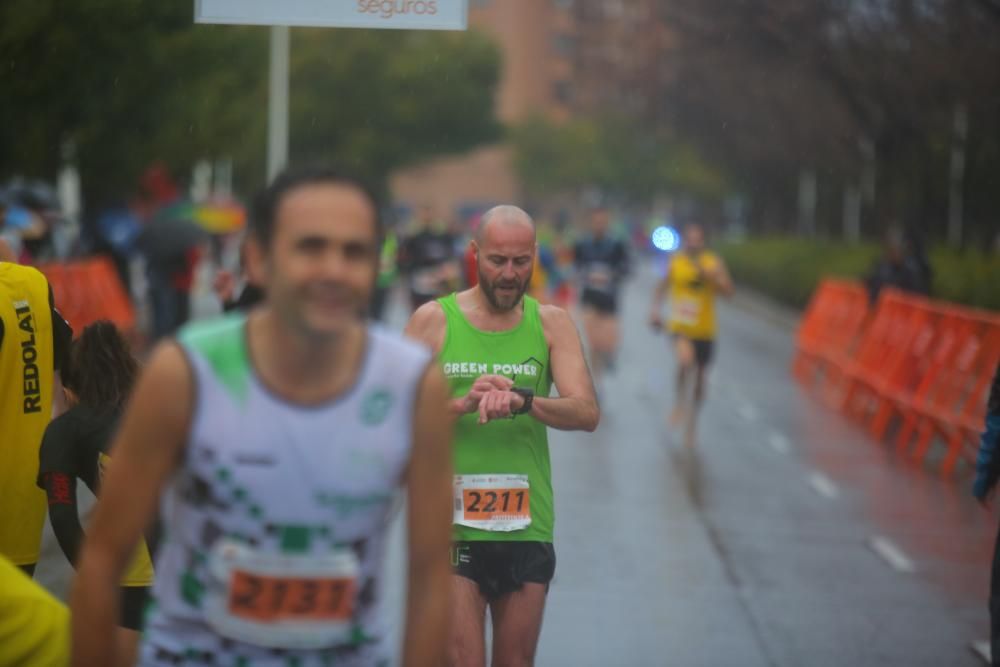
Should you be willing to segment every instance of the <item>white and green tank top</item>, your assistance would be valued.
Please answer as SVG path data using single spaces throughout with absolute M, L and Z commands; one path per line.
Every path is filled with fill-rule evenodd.
M 478 425 L 478 412 L 461 416 L 457 421 L 453 445 L 455 476 L 453 538 L 458 541 L 553 541 L 554 513 L 550 463 L 546 426 L 528 414 Z M 536 299 L 524 297 L 523 316 L 518 326 L 506 331 L 490 332 L 477 329 L 465 318 L 453 294 L 438 300 L 447 317 L 447 331 L 439 359 L 454 397 L 464 396 L 481 374 L 496 374 L 511 378 L 516 386 L 532 389 L 537 396 L 548 397 L 552 383 L 548 349 Z
M 395 494 L 410 457 L 415 396 L 431 355 L 423 347 L 376 328 L 369 329 L 364 361 L 355 385 L 343 396 L 315 408 L 291 404 L 272 394 L 255 373 L 247 353 L 245 317 L 239 315 L 189 327 L 178 337 L 193 370 L 196 402 L 183 462 L 169 484 L 161 506 L 164 533 L 158 555 L 156 579 L 141 650 L 141 665 L 216 664 L 256 666 L 367 665 L 388 664 L 389 654 L 379 607 L 383 539 Z

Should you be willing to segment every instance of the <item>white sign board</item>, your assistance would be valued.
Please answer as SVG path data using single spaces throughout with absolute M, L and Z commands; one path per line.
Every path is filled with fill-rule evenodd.
M 463 30 L 467 28 L 467 0 L 195 0 L 195 19 L 197 23 L 366 28 L 388 29 Z

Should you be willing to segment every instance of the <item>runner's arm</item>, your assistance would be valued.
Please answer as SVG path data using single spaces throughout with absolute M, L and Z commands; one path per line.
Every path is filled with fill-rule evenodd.
M 424 375 L 417 399 L 415 415 L 413 449 L 407 474 L 408 490 L 408 584 L 406 625 L 403 650 L 403 666 L 410 667 L 443 664 L 450 612 L 449 605 L 450 570 L 448 554 L 451 536 L 451 512 L 452 483 L 451 444 L 453 420 L 445 406 L 449 394 L 447 382 L 434 363 Z
M 724 297 L 731 297 L 734 292 L 734 286 L 727 268 L 722 259 L 716 259 L 717 263 L 711 272 L 710 277 L 715 286 L 717 291 Z
M 76 478 L 64 473 L 45 473 L 44 478 L 44 488 L 46 492 L 49 506 L 49 517 L 53 532 L 62 551 L 71 565 L 76 566 L 84 534 L 79 517 L 78 506 L 76 500 Z
M 84 534 L 79 517 L 76 492 L 76 482 L 79 465 L 77 458 L 78 448 L 73 441 L 73 424 L 69 421 L 72 416 L 67 414 L 56 418 L 47 425 L 40 450 L 37 483 L 46 493 L 50 523 L 59 545 L 70 564 L 76 566 Z
M 572 320 L 566 311 L 554 306 L 541 306 L 540 312 L 546 337 L 549 343 L 551 372 L 559 397 L 534 396 L 530 414 L 547 426 L 562 430 L 583 430 L 591 432 L 597 428 L 600 418 L 600 412 L 589 370 L 584 357 L 579 334 Z M 515 410 L 523 401 L 517 396 L 514 406 Z
M 187 436 L 192 409 L 193 383 L 190 370 L 181 350 L 175 343 L 166 343 L 156 350 L 136 389 L 113 447 L 114 460 L 102 485 L 101 494 L 81 555 L 70 599 L 72 612 L 73 665 L 82 666 L 115 664 L 115 629 L 120 614 L 118 582 L 146 528 L 155 514 L 161 491 L 178 464 Z

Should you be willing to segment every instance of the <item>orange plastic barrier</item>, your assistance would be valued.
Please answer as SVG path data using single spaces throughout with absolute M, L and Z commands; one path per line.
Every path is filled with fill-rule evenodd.
M 825 280 L 814 296 L 799 328 L 797 355 L 792 369 L 795 376 L 809 385 L 819 380 L 821 394 L 849 416 L 865 424 L 877 439 L 885 439 L 895 425 L 894 442 L 900 454 L 909 450 L 912 458 L 923 461 L 937 441 L 945 445 L 939 468 L 945 474 L 952 472 L 961 458 L 973 462 L 985 413 L 986 395 L 1000 356 L 1000 315 L 915 296 L 890 289 L 883 290 L 873 312 L 865 304 L 852 301 L 863 288 L 859 284 Z
M 849 354 L 859 337 L 868 316 L 868 300 L 866 291 L 860 284 L 849 281 L 829 279 L 822 282 L 809 305 L 797 332 L 797 351 L 792 371 L 799 380 L 811 385 L 814 381 L 818 372 L 829 362 Z
M 47 278 L 52 288 L 56 306 L 77 334 L 86 326 L 98 320 L 106 319 L 111 321 L 124 332 L 133 333 L 136 323 L 134 309 L 122 285 L 114 266 L 110 260 L 104 257 L 95 257 L 64 263 L 51 263 L 37 267 Z

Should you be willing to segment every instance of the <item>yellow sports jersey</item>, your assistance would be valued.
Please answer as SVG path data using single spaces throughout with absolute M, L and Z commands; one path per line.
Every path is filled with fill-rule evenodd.
M 669 298 L 670 315 L 668 322 L 669 332 L 696 340 L 710 340 L 715 338 L 716 332 L 715 301 L 716 291 L 714 284 L 703 276 L 703 272 L 716 269 L 720 264 L 718 257 L 709 251 L 702 251 L 694 258 L 683 252 L 679 252 L 672 257 L 668 270 Z
M 154 576 L 153 564 L 145 540 L 141 540 L 137 547 L 123 576 L 120 581 L 121 587 L 143 587 L 152 585 Z M 103 479 L 112 458 L 102 452 L 99 456 L 98 465 L 99 474 L 103 484 Z
M 46 513 L 46 495 L 36 484 L 39 449 L 45 429 L 51 418 L 53 385 L 53 333 L 47 281 L 41 273 L 33 268 L 0 261 L 0 321 L 4 329 L 0 347 L 0 459 L 3 463 L 0 467 L 0 554 L 19 566 L 38 562 L 43 523 Z
M 26 575 L 8 560 L 0 555 L 0 665 L 15 665 L 29 667 L 64 667 L 69 664 L 70 642 L 70 616 L 68 608 Z

